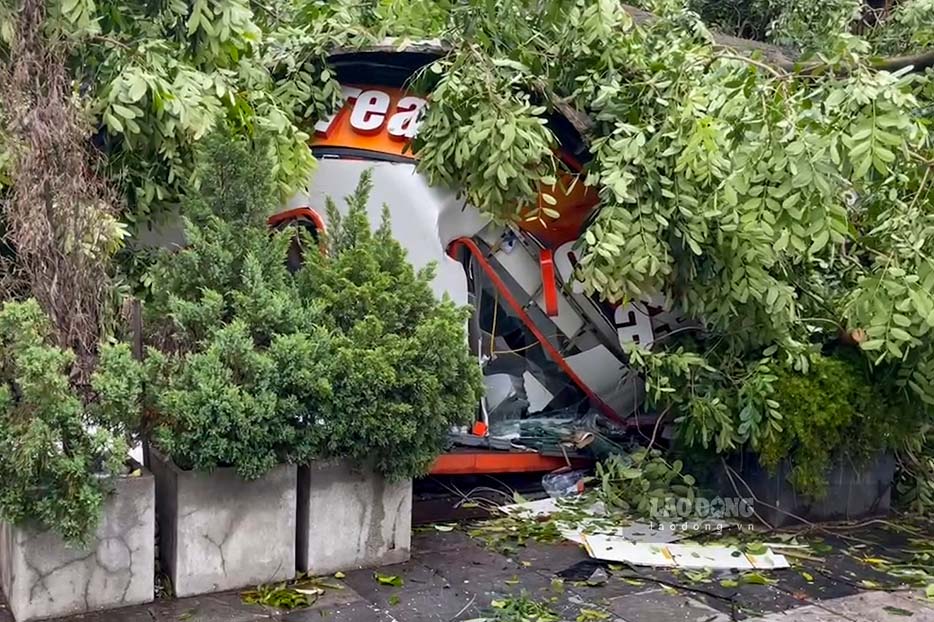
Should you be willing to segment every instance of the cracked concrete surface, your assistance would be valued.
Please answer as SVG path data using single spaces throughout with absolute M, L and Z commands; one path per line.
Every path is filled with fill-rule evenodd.
M 24 621 L 150 602 L 153 598 L 154 566 L 154 485 L 152 475 L 146 472 L 138 477 L 117 479 L 114 493 L 106 497 L 101 521 L 94 535 L 86 546 L 79 548 L 68 545 L 53 531 L 30 526 L 0 525 L 0 580 L 10 608 L 20 622 Z
M 373 567 L 404 562 L 409 559 L 411 546 L 412 480 L 391 483 L 371 470 L 356 467 L 346 460 L 315 461 L 299 470 L 297 569 L 315 574 L 329 574 L 339 570 Z
M 157 452 L 152 451 L 152 469 L 155 476 L 160 536 L 160 562 L 167 573 L 177 596 L 190 596 L 233 589 L 292 578 L 295 574 L 295 544 L 297 467 L 283 464 L 256 481 L 244 481 L 231 469 L 218 469 L 209 474 L 182 470 Z

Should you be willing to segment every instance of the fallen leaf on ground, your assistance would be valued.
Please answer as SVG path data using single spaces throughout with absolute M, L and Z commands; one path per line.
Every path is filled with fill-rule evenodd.
M 608 619 L 610 616 L 606 613 L 589 609 L 581 609 L 579 614 L 576 619 L 576 622 L 594 622 Z
M 756 585 L 771 585 L 777 582 L 776 580 L 768 578 L 760 573 L 752 572 L 748 573 L 744 573 L 741 578 L 742 583 Z
M 386 585 L 396 587 L 403 587 L 403 580 L 400 576 L 392 575 L 383 575 L 379 573 L 374 573 L 374 577 L 380 585 Z
M 911 611 L 902 608 L 891 606 L 884 606 L 883 610 L 893 615 L 905 617 L 910 617 L 914 615 Z

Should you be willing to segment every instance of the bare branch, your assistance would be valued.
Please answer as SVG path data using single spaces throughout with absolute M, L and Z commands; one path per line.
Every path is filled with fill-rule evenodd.
M 6 134 L 11 153 L 12 188 L 0 203 L 6 228 L 4 241 L 13 250 L 14 275 L 21 295 L 34 297 L 52 320 L 59 345 L 73 349 L 78 356 L 78 376 L 87 368 L 86 364 L 96 353 L 111 292 L 107 256 L 101 249 L 113 235 L 115 197 L 112 191 L 97 175 L 94 166 L 97 161 L 87 138 L 91 133 L 73 96 L 61 42 L 50 39 L 44 27 L 45 0 L 23 0 L 15 20 L 16 35 L 10 50 L 9 61 L 0 71 L 0 96 L 3 100 L 0 127 Z

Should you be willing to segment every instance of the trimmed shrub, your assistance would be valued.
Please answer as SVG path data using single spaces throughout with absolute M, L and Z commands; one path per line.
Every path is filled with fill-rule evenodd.
M 449 426 L 465 421 L 474 411 L 480 395 L 480 373 L 468 350 L 465 336 L 466 310 L 435 298 L 430 287 L 433 270 L 414 271 L 400 245 L 391 237 L 388 219 L 374 233 L 365 214 L 371 180 L 367 173 L 348 202 L 348 214 L 342 219 L 334 205 L 329 205 L 331 238 L 320 248 L 306 231 L 268 231 L 265 222 L 275 197 L 265 145 L 214 136 L 206 144 L 202 158 L 204 185 L 186 204 L 188 245 L 178 252 L 164 252 L 151 270 L 153 298 L 147 308 L 157 348 L 150 351 L 154 441 L 182 467 L 203 470 L 232 465 L 245 478 L 256 478 L 279 462 L 303 462 L 319 457 L 348 457 L 367 462 L 389 477 L 410 477 L 424 472 L 443 447 Z M 293 275 L 286 260 L 291 244 L 302 244 L 304 263 Z
M 103 345 L 88 387 L 75 387 L 71 380 L 75 356 L 73 352 L 53 345 L 51 323 L 34 300 L 6 302 L 0 310 L 0 518 L 15 523 L 33 520 L 56 531 L 70 541 L 83 542 L 93 531 L 97 524 L 104 496 L 109 488 L 109 477 L 126 473 L 127 441 L 138 421 L 143 375 L 127 344 Z

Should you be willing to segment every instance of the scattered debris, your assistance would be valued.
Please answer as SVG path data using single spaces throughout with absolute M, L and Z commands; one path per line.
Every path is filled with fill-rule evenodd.
M 555 523 L 561 536 L 566 539 L 584 545 L 583 538 L 585 534 L 605 534 L 636 541 L 659 542 L 673 542 L 683 538 L 684 534 L 668 529 L 663 529 L 644 522 L 631 522 L 622 515 L 608 516 L 605 505 L 588 497 L 568 498 L 556 499 L 551 497 L 538 500 L 520 502 L 500 507 L 500 511 L 517 519 Z
M 310 606 L 313 601 L 308 595 L 299 592 L 283 583 L 271 586 L 261 585 L 255 589 L 244 592 L 241 597 L 245 604 L 268 606 L 277 609 L 284 609 L 288 610 Z
M 590 609 L 581 609 L 579 614 L 576 619 L 576 622 L 596 622 L 609 619 L 611 614 Z
M 282 610 L 291 610 L 310 606 L 329 589 L 343 590 L 343 585 L 331 582 L 325 578 L 308 576 L 301 573 L 294 581 L 271 584 L 262 584 L 251 590 L 246 591 L 241 594 L 242 602 L 249 605 L 259 605 Z
M 609 576 L 606 570 L 601 567 L 597 567 L 586 581 L 587 585 L 591 587 L 597 587 L 605 585 L 609 581 Z
M 488 617 L 475 619 L 467 622 L 556 622 L 560 620 L 559 616 L 550 609 L 548 605 L 531 599 L 525 593 L 520 596 L 491 601 L 492 615 Z
M 536 519 L 549 517 L 561 511 L 568 506 L 559 505 L 562 500 L 552 497 L 547 497 L 542 499 L 530 501 L 522 501 L 512 504 L 502 506 L 498 509 L 505 514 L 522 518 L 529 518 Z M 600 514 L 605 513 L 599 508 L 593 507 L 584 511 L 585 513 Z
M 542 487 L 549 496 L 555 498 L 572 497 L 584 493 L 586 471 L 580 470 L 566 470 L 550 473 L 546 475 L 542 478 Z

